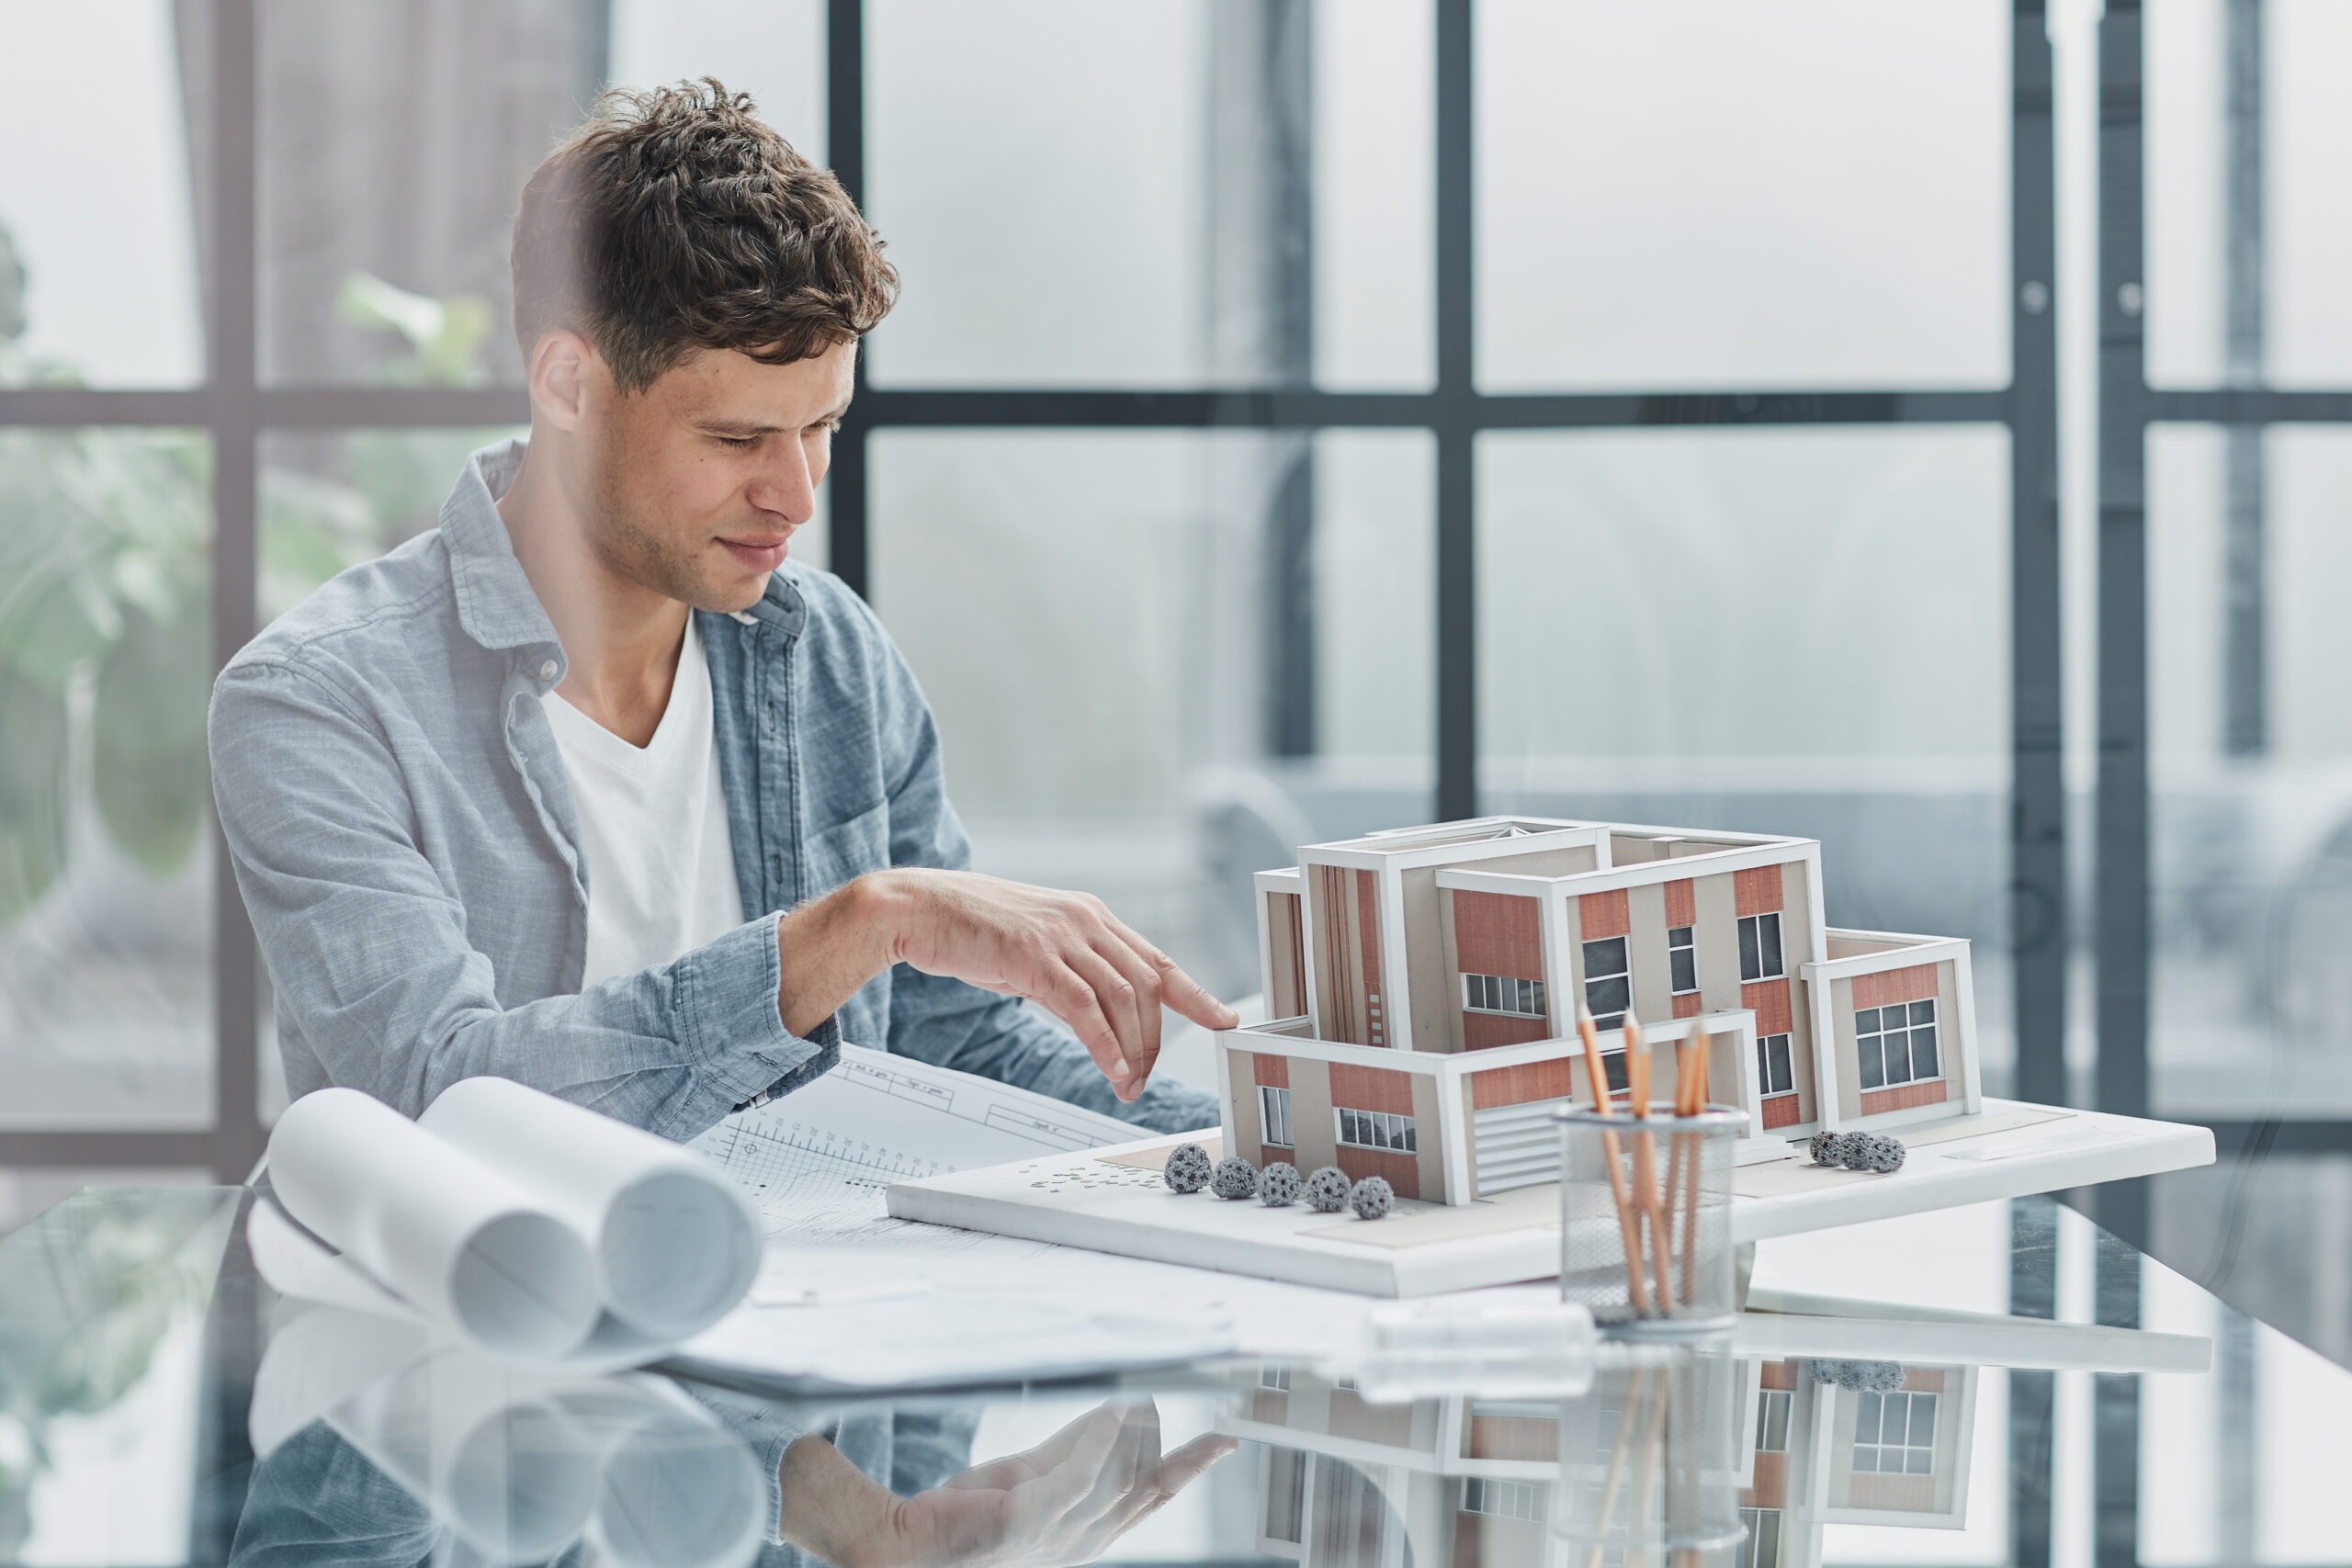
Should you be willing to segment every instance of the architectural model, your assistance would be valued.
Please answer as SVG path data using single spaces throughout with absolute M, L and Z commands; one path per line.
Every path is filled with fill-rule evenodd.
M 1820 843 L 1804 839 L 1498 817 L 1304 848 L 1299 866 L 1256 875 L 1269 1022 L 1213 1036 L 1222 1127 L 893 1182 L 887 1197 L 893 1216 L 1346 1291 L 1403 1298 L 1555 1275 L 1560 1262 L 1557 1109 L 1589 1100 L 1577 1010 L 1596 1017 L 1607 1088 L 1624 1090 L 1629 1016 L 1645 1050 L 1703 1038 L 1707 1100 L 1745 1110 L 1749 1128 L 1731 1172 L 1734 1243 L 2210 1165 L 2213 1135 L 2205 1128 L 1982 1097 L 1968 943 L 1956 939 L 1831 929 L 1823 911 Z M 1163 1174 L 1172 1151 L 1191 1142 L 1202 1165 L 1290 1166 L 1307 1186 L 1386 1181 L 1394 1213 L 1375 1223 L 1308 1206 L 1185 1197 Z M 1860 1170 L 1815 1161 L 1809 1140 L 1822 1131 L 1901 1139 Z
M 1299 866 L 1257 874 L 1262 984 L 1271 1022 L 1218 1035 L 1217 1067 L 1226 1151 L 1253 1164 L 1335 1165 L 1354 1179 L 1382 1176 L 1399 1197 L 1456 1206 L 1556 1179 L 1555 1110 L 1589 1097 L 1576 1010 L 1588 1008 L 1600 1028 L 1610 1089 L 1625 1090 L 1623 1021 L 1631 1014 L 1651 1049 L 1698 1037 L 1707 1041 L 1707 1099 L 1748 1111 L 1751 1159 L 1784 1157 L 1788 1142 L 1826 1130 L 1885 1130 L 1982 1111 L 1968 943 L 1966 940 L 1833 929 L 1825 919 L 1817 840 L 1533 818 L 1494 818 L 1395 830 L 1302 849 Z

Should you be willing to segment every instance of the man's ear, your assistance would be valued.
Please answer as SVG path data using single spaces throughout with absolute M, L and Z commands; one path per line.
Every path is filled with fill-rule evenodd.
M 576 429 L 585 418 L 593 383 L 604 367 L 594 347 L 582 334 L 565 328 L 541 333 L 532 355 L 527 375 L 535 419 L 567 431 Z

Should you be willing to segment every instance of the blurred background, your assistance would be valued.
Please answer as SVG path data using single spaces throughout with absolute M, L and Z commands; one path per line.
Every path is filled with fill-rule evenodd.
M 1990 1089 L 2212 1123 L 2221 1167 L 2096 1195 L 2098 1218 L 2339 1359 L 2352 1347 L 2352 9 L 2332 0 L 0 0 L 0 1230 L 96 1171 L 240 1178 L 279 1101 L 266 980 L 220 861 L 206 788 L 202 711 L 212 670 L 317 582 L 428 527 L 466 452 L 525 421 L 504 257 L 521 181 L 601 89 L 716 73 L 860 196 L 905 276 L 904 304 L 876 334 L 811 548 L 876 604 L 940 712 L 952 788 L 987 871 L 1096 891 L 1227 996 L 1254 989 L 1248 875 L 1309 841 L 1476 810 L 1591 816 L 1821 837 L 1834 921 L 1973 938 Z

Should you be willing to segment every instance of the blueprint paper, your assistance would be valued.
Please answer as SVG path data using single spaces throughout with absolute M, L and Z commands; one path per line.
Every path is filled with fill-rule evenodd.
M 881 1195 L 892 1182 L 1134 1140 L 1138 1131 L 1128 1123 L 1014 1087 L 865 1047 L 843 1046 L 839 1067 L 784 1097 L 728 1118 L 691 1144 L 754 1193 L 771 1243 L 943 1245 L 941 1236 L 918 1242 L 912 1234 L 933 1229 L 888 1220 Z

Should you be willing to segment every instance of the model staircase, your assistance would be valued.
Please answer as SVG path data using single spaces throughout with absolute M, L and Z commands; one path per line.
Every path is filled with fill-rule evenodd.
M 1552 1118 L 1568 1103 L 1556 1099 L 1474 1111 L 1473 1115 L 1476 1192 L 1480 1197 L 1557 1179 L 1560 1134 Z

